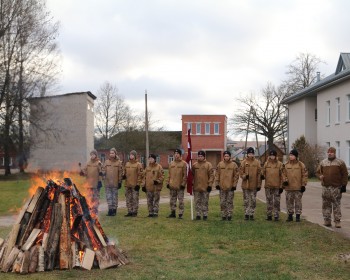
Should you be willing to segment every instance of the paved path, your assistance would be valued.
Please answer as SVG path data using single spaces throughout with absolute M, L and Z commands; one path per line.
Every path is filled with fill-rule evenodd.
M 341 200 L 342 214 L 342 228 L 338 229 L 334 227 L 334 223 L 331 228 L 325 227 L 323 225 L 321 194 L 322 190 L 320 182 L 308 182 L 307 189 L 303 196 L 303 211 L 302 218 L 314 223 L 318 224 L 327 229 L 333 231 L 338 232 L 350 239 L 350 193 L 343 193 L 342 202 Z M 0 226 L 12 226 L 17 216 L 13 215 L 11 216 L 6 216 L 0 217 Z M 286 213 L 285 193 L 283 191 L 281 202 L 281 210 Z M 258 199 L 265 202 L 265 193 L 263 188 L 258 194 Z M 168 196 L 161 196 L 160 203 L 169 203 L 169 200 Z M 100 211 L 107 211 L 107 205 L 104 201 L 100 206 Z M 126 208 L 125 201 L 119 201 L 119 208 Z M 146 205 L 146 199 L 140 199 L 140 205 Z M 219 191 L 213 191 L 210 195 L 217 195 Z M 184 198 L 189 199 L 188 194 Z

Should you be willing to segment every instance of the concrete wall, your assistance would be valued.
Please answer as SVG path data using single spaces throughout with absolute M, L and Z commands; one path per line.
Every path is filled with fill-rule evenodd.
M 82 92 L 50 97 L 30 99 L 31 118 L 36 125 L 31 125 L 30 131 L 32 142 L 30 153 L 28 171 L 44 170 L 79 171 L 78 161 L 85 164 L 89 158 L 89 154 L 94 146 L 94 101 L 95 97 L 89 92 Z

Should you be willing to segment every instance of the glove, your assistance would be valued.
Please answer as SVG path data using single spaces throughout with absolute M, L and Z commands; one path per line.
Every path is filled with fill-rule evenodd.
M 102 187 L 103 186 L 101 181 L 98 181 L 97 187 L 99 191 Z
M 283 193 L 283 188 L 279 188 L 279 194 Z
M 235 191 L 236 189 L 236 187 L 231 187 L 231 191 Z
M 139 192 L 140 188 L 139 184 L 138 186 L 137 184 L 134 189 L 135 191 Z
M 289 185 L 288 181 L 285 181 L 281 184 L 284 186 L 288 186 Z
M 146 187 L 144 185 L 142 188 L 142 191 L 146 193 Z
M 186 189 L 185 188 L 185 186 L 181 185 L 180 188 L 182 190 Z
M 216 185 L 216 189 L 219 190 L 220 190 L 220 186 L 218 185 Z
M 207 187 L 207 191 L 209 194 L 212 190 L 212 187 L 210 186 Z
M 81 175 L 79 176 L 84 176 L 84 172 L 81 170 L 79 174 Z
M 260 180 L 265 180 L 265 177 L 262 173 L 260 177 L 262 179 Z
M 305 186 L 301 186 L 301 190 L 300 191 L 301 193 L 305 192 L 306 189 Z
M 154 185 L 158 185 L 159 183 L 159 182 L 155 180 L 153 181 Z
M 123 175 L 122 178 L 122 180 L 126 180 L 126 175 Z
M 119 190 L 122 186 L 122 183 L 120 181 L 118 184 L 118 188 Z
M 340 192 L 342 193 L 346 192 L 346 187 L 344 184 L 342 187 L 341 185 Z
M 249 178 L 249 174 L 247 174 L 245 178 L 247 181 Z
M 259 187 L 255 190 L 257 190 L 258 193 L 261 189 L 261 187 Z

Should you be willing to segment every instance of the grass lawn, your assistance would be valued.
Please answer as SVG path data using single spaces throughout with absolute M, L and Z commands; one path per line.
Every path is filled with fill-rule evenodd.
M 350 241 L 333 232 L 327 230 L 317 225 L 304 221 L 300 223 L 286 223 L 284 214 L 280 222 L 265 222 L 265 205 L 258 202 L 256 221 L 243 221 L 242 193 L 236 193 L 235 198 L 234 220 L 230 222 L 220 220 L 219 201 L 217 196 L 210 198 L 209 207 L 209 221 L 190 221 L 189 201 L 186 205 L 184 220 L 165 218 L 169 213 L 168 204 L 162 204 L 160 210 L 160 218 L 146 218 L 148 213 L 145 205 L 140 206 L 139 218 L 125 218 L 126 209 L 119 209 L 117 217 L 106 217 L 105 213 L 101 213 L 100 221 L 108 237 L 119 243 L 119 247 L 128 253 L 131 264 L 117 268 L 104 270 L 94 269 L 90 271 L 75 270 L 38 273 L 25 276 L 1 273 L 1 279 L 19 279 L 23 277 L 27 279 L 124 279 L 302 279 L 349 279 L 350 273 L 350 264 L 340 261 L 337 256 L 341 253 L 350 253 Z M 25 194 L 26 187 L 19 182 L 11 182 L 18 185 L 6 187 L 7 197 L 14 193 L 13 188 Z M 0 236 L 4 239 L 11 228 L 0 227 Z M 0 182 L 2 193 L 4 182 Z M 1 195 L 1 205 L 5 200 Z

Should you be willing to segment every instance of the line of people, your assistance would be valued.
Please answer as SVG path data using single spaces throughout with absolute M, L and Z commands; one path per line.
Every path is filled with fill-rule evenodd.
M 223 152 L 223 160 L 219 162 L 215 170 L 210 162 L 206 160 L 206 155 L 204 151 L 198 151 L 197 160 L 192 166 L 194 199 L 196 220 L 207 220 L 209 209 L 209 196 L 213 186 L 219 191 L 221 215 L 222 220 L 232 220 L 234 205 L 234 192 L 236 191 L 239 178 L 242 179 L 244 214 L 244 220 L 254 220 L 257 193 L 261 190 L 262 182 L 266 181 L 264 185 L 266 198 L 266 221 L 280 221 L 280 204 L 281 194 L 285 191 L 288 218 L 286 222 L 293 222 L 295 213 L 295 221 L 300 223 L 302 211 L 302 196 L 306 189 L 308 178 L 308 173 L 304 163 L 298 160 L 298 151 L 294 149 L 290 151 L 288 161 L 284 164 L 278 160 L 276 151 L 271 150 L 267 161 L 261 166 L 260 161 L 255 158 L 254 148 L 250 147 L 246 152 L 247 156 L 241 163 L 240 168 L 231 158 L 231 154 L 228 150 Z M 165 183 L 164 170 L 160 164 L 156 162 L 156 156 L 151 153 L 148 159 L 148 165 L 144 170 L 141 163 L 137 159 L 137 154 L 134 150 L 129 153 L 129 159 L 124 168 L 117 155 L 116 148 L 111 148 L 109 158 L 103 165 L 98 159 L 96 149 L 91 152 L 91 158 L 80 174 L 86 176 L 88 185 L 87 196 L 90 202 L 92 213 L 98 214 L 99 196 L 99 190 L 102 186 L 102 179 L 105 183 L 108 211 L 107 216 L 113 216 L 117 215 L 118 199 L 118 191 L 121 187 L 124 179 L 127 212 L 126 217 L 136 217 L 138 213 L 140 188 L 147 195 L 148 217 L 158 217 L 160 196 L 164 184 L 169 189 L 170 199 L 170 213 L 167 218 L 176 218 L 177 202 L 178 204 L 178 218 L 182 220 L 184 212 L 184 197 L 187 181 L 187 164 L 182 158 L 182 153 L 180 149 L 174 150 L 174 160 L 170 163 L 168 175 Z M 343 191 L 345 193 L 348 180 L 348 172 L 345 163 L 336 157 L 336 149 L 332 147 L 327 150 L 328 158 L 322 161 L 317 170 L 317 175 L 320 179 L 322 184 L 322 209 L 325 226 L 331 226 L 331 219 L 332 209 L 336 228 L 341 226 L 340 222 L 341 216 L 340 202 Z

